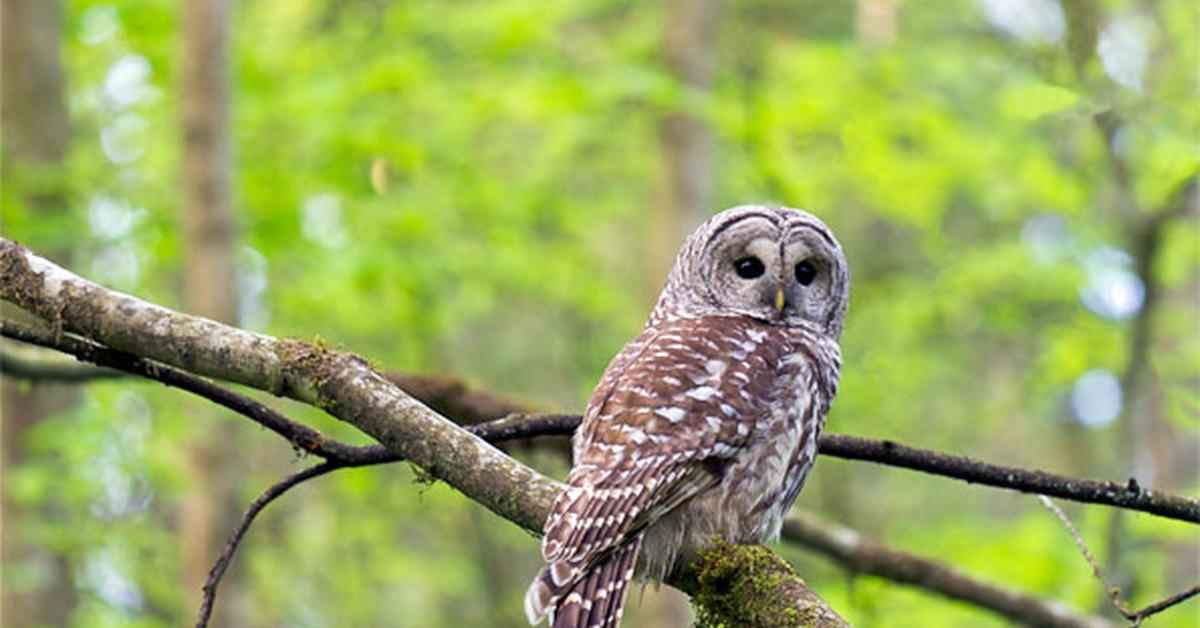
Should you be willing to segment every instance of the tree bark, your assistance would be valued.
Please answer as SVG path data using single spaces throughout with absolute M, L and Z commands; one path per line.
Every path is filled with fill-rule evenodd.
M 69 121 L 64 99 L 64 80 L 59 50 L 62 9 L 56 0 L 4 0 L 0 7 L 0 118 L 3 130 L 3 154 L 0 158 L 0 169 L 4 174 L 3 194 L 27 211 L 49 221 L 65 213 L 67 205 L 61 183 L 61 168 L 67 149 Z M 66 560 L 26 543 L 20 530 L 37 514 L 12 501 L 8 483 L 12 471 L 29 458 L 25 448 L 26 433 L 39 421 L 70 406 L 77 396 L 72 387 L 44 383 L 22 389 L 10 380 L 0 381 L 0 489 L 4 519 L 0 534 L 0 562 L 3 566 L 0 582 L 0 625 L 57 625 L 65 622 L 74 606 L 74 592 Z M 68 251 L 52 250 L 48 254 L 68 264 Z M 42 578 L 15 580 L 13 574 L 40 574 Z

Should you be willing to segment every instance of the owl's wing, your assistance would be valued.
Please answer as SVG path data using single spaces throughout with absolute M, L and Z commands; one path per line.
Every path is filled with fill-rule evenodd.
M 565 492 L 557 499 L 546 523 L 543 550 L 551 585 L 565 589 L 627 539 L 720 481 L 727 463 L 751 439 L 756 421 L 767 412 L 785 338 L 769 327 L 742 318 L 708 317 L 679 321 L 645 332 L 614 360 L 593 395 L 575 446 L 576 460 Z

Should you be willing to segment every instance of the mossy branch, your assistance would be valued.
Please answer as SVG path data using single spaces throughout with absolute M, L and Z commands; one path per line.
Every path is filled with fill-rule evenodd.
M 796 573 L 793 567 L 769 549 L 759 546 L 734 545 L 714 540 L 714 547 L 703 552 L 677 580 L 675 586 L 692 596 L 699 628 L 842 628 L 850 625 L 827 605 Z

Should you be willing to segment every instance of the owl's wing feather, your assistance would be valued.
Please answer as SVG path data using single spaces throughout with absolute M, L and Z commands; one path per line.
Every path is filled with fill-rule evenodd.
M 572 564 L 587 563 L 591 557 L 601 552 L 700 493 L 716 485 L 721 477 L 713 465 L 705 465 L 701 461 L 662 457 L 628 475 L 616 469 L 606 469 L 600 482 L 584 493 L 583 500 L 567 500 L 560 511 L 568 513 L 571 505 L 579 506 L 583 502 L 580 514 L 576 516 L 561 515 L 554 525 L 547 526 L 543 545 L 547 562 L 565 561 Z M 612 479 L 621 478 L 621 484 L 613 485 Z

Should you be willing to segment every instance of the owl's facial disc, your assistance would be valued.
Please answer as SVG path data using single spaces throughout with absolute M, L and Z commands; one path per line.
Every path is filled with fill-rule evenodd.
M 787 208 L 758 205 L 743 205 L 720 212 L 691 234 L 681 249 L 650 320 L 673 316 L 732 315 L 746 316 L 771 324 L 792 327 L 804 327 L 836 337 L 840 336 L 848 303 L 849 277 L 844 256 L 834 236 L 818 218 L 806 212 Z
M 834 305 L 833 287 L 836 253 L 819 233 L 809 228 L 779 223 L 762 216 L 752 215 L 728 225 L 717 238 L 711 239 L 709 278 L 710 296 L 721 309 L 733 311 L 775 324 L 790 325 L 807 324 L 824 328 Z

